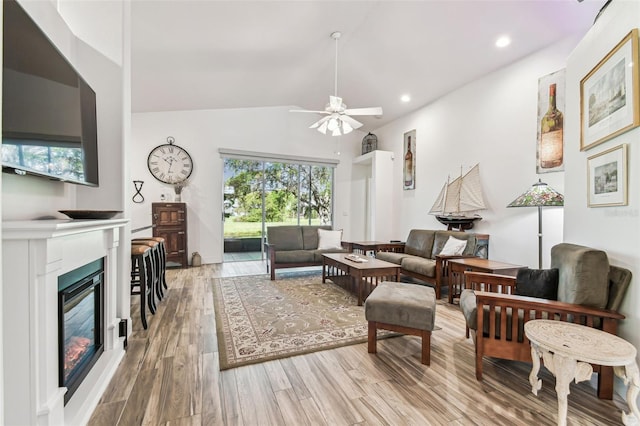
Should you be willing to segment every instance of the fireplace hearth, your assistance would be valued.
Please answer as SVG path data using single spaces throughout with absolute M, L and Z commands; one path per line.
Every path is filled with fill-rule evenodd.
M 104 351 L 104 332 L 102 324 L 104 323 L 104 259 L 99 259 L 58 277 L 59 377 L 59 385 L 68 389 L 63 399 L 66 405 L 100 356 Z
M 130 332 L 126 324 L 130 324 L 129 284 L 127 270 L 129 264 L 127 219 L 104 220 L 58 220 L 2 221 L 3 294 L 2 309 L 5 320 L 2 329 L 5 343 L 3 353 L 4 362 L 3 383 L 5 391 L 2 396 L 3 417 L 0 423 L 10 425 L 71 426 L 88 424 L 93 412 L 125 354 L 124 339 Z M 91 283 L 84 289 L 82 283 Z

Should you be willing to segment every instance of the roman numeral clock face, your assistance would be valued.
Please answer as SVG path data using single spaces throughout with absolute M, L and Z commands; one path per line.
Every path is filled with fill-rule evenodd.
M 188 152 L 179 146 L 170 143 L 157 146 L 151 151 L 148 157 L 148 168 L 152 175 L 158 180 L 164 183 L 173 184 L 186 180 L 191 175 L 193 168 L 193 164 L 192 159 Z

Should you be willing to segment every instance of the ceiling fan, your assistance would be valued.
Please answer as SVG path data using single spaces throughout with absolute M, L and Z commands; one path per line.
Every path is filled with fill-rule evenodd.
M 335 40 L 336 51 L 335 56 L 335 76 L 334 95 L 329 97 L 329 102 L 326 106 L 324 111 L 308 110 L 292 110 L 289 112 L 308 112 L 327 115 L 311 125 L 310 128 L 314 128 L 326 135 L 328 130 L 333 136 L 339 136 L 349 133 L 354 129 L 360 128 L 363 124 L 352 118 L 351 116 L 363 116 L 367 115 L 380 116 L 383 114 L 381 107 L 375 107 L 348 109 L 337 94 L 338 76 L 338 41 L 341 36 L 340 32 L 336 31 L 331 34 L 331 38 Z

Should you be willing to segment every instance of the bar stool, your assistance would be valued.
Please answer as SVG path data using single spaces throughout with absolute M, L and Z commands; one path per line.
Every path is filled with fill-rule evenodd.
M 131 295 L 140 295 L 140 311 L 143 328 L 147 330 L 146 310 L 147 304 L 152 314 L 155 314 L 155 300 L 152 287 L 153 286 L 152 275 L 153 264 L 152 263 L 152 251 L 150 247 L 145 245 L 131 244 Z M 134 287 L 138 287 L 138 292 L 134 291 Z
M 151 248 L 152 266 L 152 272 L 153 290 L 159 301 L 161 301 L 164 297 L 163 287 L 161 282 L 162 278 L 162 257 L 160 247 L 160 243 L 150 239 L 141 239 L 137 240 L 132 240 L 132 244 L 147 246 Z
M 160 264 L 161 278 L 162 284 L 165 290 L 168 289 L 166 278 L 166 266 L 167 260 L 165 240 L 163 237 L 142 237 L 140 238 L 133 238 L 131 242 L 136 242 L 140 241 L 149 240 L 155 241 L 159 243 L 160 259 Z

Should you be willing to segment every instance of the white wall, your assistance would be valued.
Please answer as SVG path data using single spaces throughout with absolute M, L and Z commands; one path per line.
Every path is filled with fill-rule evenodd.
M 123 185 L 125 173 L 125 162 L 122 158 L 126 149 L 123 126 L 123 93 L 130 92 L 130 86 L 124 89 L 122 64 L 115 63 L 99 50 L 106 49 L 113 56 L 113 35 L 94 26 L 91 17 L 80 18 L 87 10 L 75 2 L 65 2 L 65 11 L 74 15 L 73 21 L 80 33 L 92 33 L 92 46 L 76 36 L 53 2 L 18 1 L 96 92 L 97 100 L 98 138 L 100 162 L 100 188 L 85 187 L 53 181 L 31 176 L 19 176 L 4 174 L 2 181 L 2 220 L 18 220 L 48 217 L 67 218 L 57 210 L 78 208 L 86 209 L 124 210 Z M 102 10 L 109 9 L 112 13 L 105 13 L 101 22 L 118 30 L 117 38 L 121 51 L 124 40 L 129 38 L 130 30 L 123 31 L 123 11 L 128 5 L 120 0 L 100 2 Z M 121 52 L 117 57 L 122 61 L 123 56 Z
M 378 137 L 378 148 L 395 152 L 394 173 L 395 190 L 393 203 L 396 216 L 392 222 L 395 238 L 404 240 L 411 228 L 434 229 L 446 228 L 428 213 L 449 175 L 452 179 L 460 175 L 461 165 L 465 171 L 478 162 L 487 209 L 478 213 L 484 218 L 477 222 L 472 232 L 490 233 L 489 257 L 493 259 L 538 268 L 538 217 L 536 208 L 505 208 L 508 204 L 540 178 L 559 192 L 564 193 L 564 171 L 536 175 L 537 99 L 539 78 L 565 67 L 565 59 L 580 39 L 572 38 L 558 43 L 471 83 L 414 112 L 374 132 Z M 543 266 L 549 266 L 549 248 L 562 240 L 562 208 L 543 208 Z M 416 190 L 402 190 L 403 133 L 416 128 L 416 145 L 414 155 L 416 166 Z
M 128 46 L 130 39 L 130 4 L 121 0 L 100 1 L 100 16 L 98 20 L 81 2 L 65 2 L 64 8 L 56 10 L 56 2 L 17 0 L 65 56 L 84 77 L 97 93 L 98 133 L 101 188 L 81 187 L 31 176 L 20 177 L 3 173 L 0 177 L 2 192 L 0 207 L 2 220 L 20 220 L 54 216 L 60 218 L 67 218 L 56 211 L 63 209 L 86 208 L 116 210 L 125 210 L 124 216 L 128 218 L 127 205 L 124 201 L 124 183 L 128 174 L 126 154 L 130 142 L 127 131 L 130 120 L 130 50 Z M 129 318 L 129 292 L 118 295 L 119 302 L 117 315 L 121 318 Z M 126 260 L 127 269 L 129 253 L 122 253 L 119 261 L 118 282 L 128 279 L 123 266 Z M 123 232 L 120 237 L 120 243 L 127 247 L 129 232 Z M 4 418 L 4 409 L 0 403 L 0 419 Z M 4 399 L 0 387 L 0 401 Z M 93 12 L 96 5 L 93 1 Z
M 175 143 L 188 151 L 194 160 L 194 170 L 189 180 L 189 185 L 182 191 L 182 201 L 187 203 L 188 227 L 188 258 L 195 250 L 200 253 L 204 263 L 222 263 L 223 244 L 222 227 L 222 171 L 223 163 L 217 149 L 222 148 L 297 156 L 336 159 L 340 161 L 335 174 L 335 227 L 344 229 L 344 238 L 349 238 L 349 198 L 351 190 L 351 160 L 360 150 L 363 133 L 355 131 L 345 136 L 335 137 L 324 135 L 307 127 L 317 118 L 311 114 L 289 114 L 290 107 L 273 107 L 225 110 L 211 110 L 134 113 L 132 120 L 133 147 L 131 154 L 131 180 L 144 180 L 142 192 L 145 198 L 144 203 L 137 204 L 132 202 L 132 229 L 151 225 L 151 203 L 160 201 L 161 194 L 169 194 L 167 202 L 173 199 L 173 188 L 152 178 L 147 166 L 148 153 L 156 146 L 167 143 L 167 136 L 175 137 Z M 130 181 L 127 197 L 130 201 L 136 191 Z
M 584 152 L 580 152 L 580 81 L 633 28 L 640 28 L 640 1 L 614 1 L 570 55 L 567 64 L 567 100 L 565 157 L 566 161 L 565 235 L 564 240 L 603 249 L 608 253 L 610 263 L 630 269 L 634 276 L 621 309 L 626 318 L 621 324 L 619 334 L 640 349 L 640 336 L 637 331 L 640 327 L 640 289 L 637 282 L 640 277 L 640 199 L 638 187 L 640 172 L 640 127 L 632 130 Z M 628 144 L 628 206 L 587 208 L 587 158 L 623 143 Z

